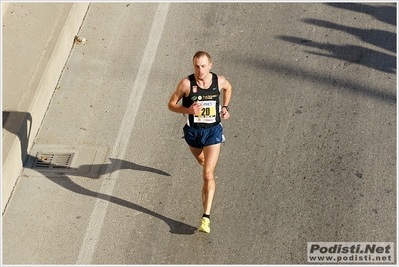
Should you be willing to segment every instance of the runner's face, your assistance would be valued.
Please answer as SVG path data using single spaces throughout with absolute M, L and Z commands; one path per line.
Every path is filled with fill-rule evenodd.
M 204 55 L 198 58 L 194 58 L 193 62 L 195 75 L 198 78 L 196 79 L 202 80 L 209 74 L 210 70 L 212 67 L 212 63 L 209 62 L 208 57 Z

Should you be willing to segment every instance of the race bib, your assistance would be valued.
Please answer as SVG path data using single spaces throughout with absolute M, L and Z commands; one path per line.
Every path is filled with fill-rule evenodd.
M 202 105 L 203 103 L 203 107 L 200 112 L 200 113 L 194 115 L 194 123 L 212 123 L 216 122 L 216 101 L 201 101 Z

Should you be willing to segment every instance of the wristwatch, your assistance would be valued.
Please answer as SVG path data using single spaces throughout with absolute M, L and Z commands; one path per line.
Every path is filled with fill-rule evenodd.
M 228 111 L 229 111 L 229 107 L 227 106 L 222 106 L 222 108 L 226 108 L 227 110 Z

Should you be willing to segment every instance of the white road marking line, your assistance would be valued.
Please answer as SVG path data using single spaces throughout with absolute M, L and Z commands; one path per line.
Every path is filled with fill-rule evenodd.
M 158 46 L 164 27 L 169 7 L 169 3 L 160 3 L 157 8 L 151 28 L 147 44 L 145 48 L 141 63 L 131 92 L 126 110 L 110 157 L 115 158 L 123 159 L 125 155 L 132 130 L 142 97 L 147 84 L 148 79 Z M 110 166 L 106 172 L 106 176 L 101 185 L 98 195 L 102 195 L 102 197 L 97 199 L 92 212 L 87 230 L 84 237 L 76 264 L 90 264 L 97 245 L 106 214 L 110 199 L 114 189 L 120 166 Z

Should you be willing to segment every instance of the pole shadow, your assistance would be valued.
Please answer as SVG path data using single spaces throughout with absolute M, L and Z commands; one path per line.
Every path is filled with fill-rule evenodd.
M 191 235 L 196 231 L 196 227 L 184 223 L 170 218 L 139 205 L 117 197 L 90 190 L 79 185 L 69 178 L 67 174 L 62 171 L 66 167 L 50 164 L 46 169 L 34 168 L 34 170 L 40 173 L 51 181 L 64 188 L 77 194 L 78 194 L 101 199 L 109 202 L 115 204 L 138 211 L 162 220 L 168 225 L 172 234 Z M 126 169 L 153 173 L 164 176 L 170 176 L 170 174 L 161 170 L 154 168 L 119 159 L 110 158 L 111 163 L 105 164 L 96 164 L 79 166 L 84 168 L 89 167 L 93 167 L 101 170 L 98 176 L 92 177 L 79 174 L 80 177 L 84 177 L 92 179 L 97 179 L 102 175 L 109 174 L 117 170 Z M 43 160 L 30 155 L 29 154 L 26 163 L 29 163 Z M 57 170 L 57 176 L 48 172 L 48 168 L 53 168 Z M 25 168 L 32 168 L 32 164 L 25 164 Z
M 3 129 L 4 129 L 18 137 L 21 145 L 21 160 L 23 164 L 28 154 L 28 148 L 29 140 L 31 133 L 32 121 L 32 117 L 29 112 L 11 111 L 2 111 L 2 125 Z
M 40 173 L 51 181 L 64 188 L 78 194 L 105 200 L 115 204 L 141 212 L 159 219 L 165 222 L 170 227 L 170 233 L 174 234 L 189 235 L 194 234 L 197 228 L 192 226 L 170 218 L 139 205 L 111 195 L 108 195 L 87 189 L 77 184 L 68 177 L 68 172 L 65 172 L 65 166 L 58 166 L 54 164 L 50 164 L 45 168 L 33 168 L 33 163 L 44 160 L 28 154 L 28 143 L 31 133 L 32 118 L 31 114 L 27 112 L 7 111 L 3 111 L 3 128 L 9 132 L 18 136 L 21 146 L 21 158 L 24 168 L 31 168 Z M 79 176 L 92 179 L 97 179 L 102 175 L 114 172 L 118 170 L 125 169 L 154 173 L 158 175 L 166 176 L 170 176 L 170 174 L 161 170 L 154 168 L 119 159 L 110 158 L 110 163 L 81 166 L 82 167 L 94 168 L 99 170 L 98 176 L 92 177 L 88 174 L 87 176 L 79 174 Z M 57 169 L 57 175 L 48 171 L 47 167 Z

